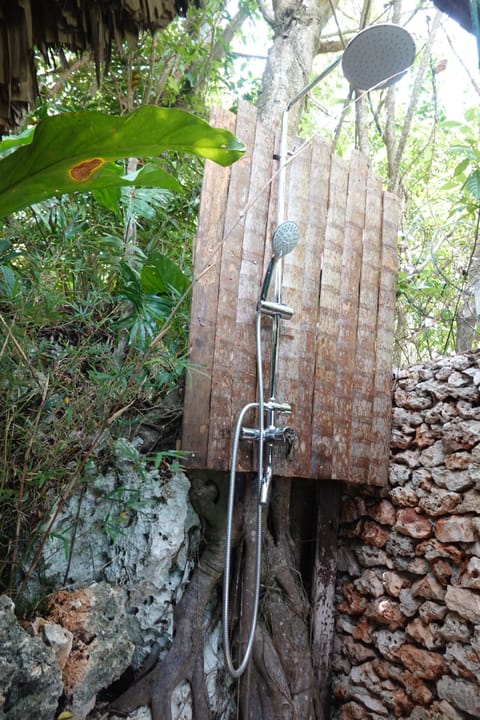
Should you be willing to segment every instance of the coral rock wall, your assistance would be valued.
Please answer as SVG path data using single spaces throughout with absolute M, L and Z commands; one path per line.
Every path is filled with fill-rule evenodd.
M 480 351 L 396 372 L 394 387 L 390 475 L 388 488 L 352 488 L 343 499 L 339 539 L 336 603 L 336 637 L 333 664 L 331 717 L 340 720 L 356 720 L 405 717 L 414 720 L 467 720 L 480 717 L 480 483 Z

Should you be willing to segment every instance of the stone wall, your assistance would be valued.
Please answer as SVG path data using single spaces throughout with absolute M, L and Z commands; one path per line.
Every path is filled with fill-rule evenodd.
M 414 720 L 447 720 L 480 718 L 480 457 L 480 351 L 413 367 L 395 374 L 390 479 L 388 488 L 354 488 L 344 496 L 340 527 L 336 605 L 336 637 L 333 664 L 331 716 L 339 720 L 356 720 L 405 717 Z

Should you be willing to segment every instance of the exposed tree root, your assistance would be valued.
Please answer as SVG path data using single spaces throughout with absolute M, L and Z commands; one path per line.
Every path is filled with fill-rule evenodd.
M 290 483 L 286 482 L 275 493 L 271 507 L 271 531 L 264 531 L 264 575 L 259 619 L 250 666 L 240 681 L 238 699 L 241 719 L 248 720 L 311 720 L 315 717 L 313 711 L 313 673 L 309 649 L 308 604 L 296 569 L 288 525 Z M 211 477 L 197 476 L 193 483 L 192 503 L 204 522 L 206 545 L 189 584 L 174 612 L 174 639 L 165 657 L 111 704 L 114 711 L 126 714 L 143 705 L 150 705 L 153 720 L 171 720 L 171 697 L 176 687 L 186 680 L 190 686 L 195 720 L 207 720 L 211 717 L 204 671 L 204 645 L 207 632 L 207 606 L 218 597 L 217 588 L 223 575 L 225 546 L 225 516 L 227 485 L 224 477 L 217 477 L 213 486 Z M 240 502 L 236 506 L 232 545 L 240 550 L 240 538 L 244 564 L 247 568 L 252 565 L 248 557 L 254 537 L 251 523 L 256 514 L 248 511 L 249 499 L 255 497 L 254 482 L 247 478 L 243 486 L 239 483 Z M 251 617 L 251 593 L 243 593 L 241 608 L 237 608 L 237 616 Z M 241 647 L 243 635 L 248 629 L 238 629 L 234 618 L 233 623 L 239 638 L 237 646 Z M 237 569 L 243 565 L 237 558 Z
M 310 606 L 302 586 L 299 574 L 295 567 L 293 547 L 289 531 L 289 513 L 290 481 L 278 481 L 272 498 L 271 509 L 271 531 L 264 534 L 264 591 L 262 601 L 261 618 L 255 640 L 252 672 L 259 687 L 254 689 L 253 677 L 250 682 L 250 709 L 247 717 L 251 720 L 261 717 L 270 720 L 314 720 L 314 679 L 309 640 L 309 620 Z M 261 709 L 254 706 L 254 696 L 260 697 Z

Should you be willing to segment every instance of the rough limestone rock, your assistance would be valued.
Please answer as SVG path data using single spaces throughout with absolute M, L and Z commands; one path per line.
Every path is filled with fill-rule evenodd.
M 29 588 L 34 599 L 44 594 L 43 588 L 79 588 L 103 581 L 125 588 L 127 594 L 125 611 L 135 649 L 133 661 L 134 668 L 140 666 L 154 642 L 167 649 L 172 637 L 173 607 L 181 595 L 191 571 L 198 534 L 199 522 L 189 502 L 190 481 L 182 471 L 163 474 L 154 468 L 145 468 L 135 444 L 122 439 L 114 442 L 111 466 L 101 475 L 91 466 L 84 493 L 71 498 L 60 513 L 53 532 L 45 544 L 35 586 Z M 71 549 L 71 554 L 66 558 L 65 549 Z
M 85 718 L 94 707 L 97 693 L 102 689 L 108 687 L 130 667 L 135 645 L 130 641 L 125 609 L 126 591 L 103 582 L 77 590 L 59 590 L 50 597 L 48 620 L 69 632 L 73 636 L 72 648 L 63 667 L 63 684 L 69 707 L 77 718 Z
M 471 716 L 477 718 L 480 716 L 480 691 L 476 682 L 469 682 L 459 679 L 454 679 L 448 676 L 444 676 L 437 682 L 437 689 L 439 697 L 448 701 L 458 710 L 467 712 Z
M 200 537 L 199 521 L 189 501 L 190 482 L 183 472 L 163 466 L 158 470 L 139 453 L 140 440 L 132 442 L 122 439 L 107 444 L 112 454 L 101 473 L 94 461 L 88 466 L 82 492 L 68 499 L 58 516 L 53 532 L 46 540 L 40 561 L 27 590 L 27 599 L 33 603 L 50 596 L 50 614 L 32 623 L 32 632 L 37 632 L 36 642 L 48 652 L 54 651 L 64 674 L 53 709 L 44 720 L 54 720 L 58 698 L 64 693 L 61 706 L 74 712 L 76 720 L 88 716 L 90 720 L 104 719 L 101 709 L 93 709 L 98 691 L 105 689 L 130 666 L 137 670 L 155 643 L 162 656 L 171 643 L 173 628 L 173 610 L 184 591 L 197 556 Z M 189 687 L 179 687 L 171 704 L 174 720 L 190 720 L 192 711 Z M 212 678 L 221 660 L 218 646 L 209 665 L 209 673 Z M 132 713 L 132 720 L 148 720 L 150 713 L 146 707 Z M 44 719 L 35 711 L 22 716 L 22 720 Z M 11 672 L 0 665 L 0 677 Z M 62 589 L 50 595 L 52 588 Z M 61 671 L 55 666 L 58 680 Z
M 29 635 L 17 622 L 12 601 L 7 596 L 0 596 L 0 720 L 50 720 L 54 718 L 63 689 L 60 667 L 56 663 L 53 650 L 45 645 L 40 638 Z

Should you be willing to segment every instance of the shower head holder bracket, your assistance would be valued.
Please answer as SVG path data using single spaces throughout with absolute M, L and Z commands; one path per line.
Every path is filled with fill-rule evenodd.
M 284 319 L 288 319 L 292 317 L 294 313 L 294 309 L 285 304 L 261 299 L 257 304 L 257 311 L 265 315 L 276 317 Z

